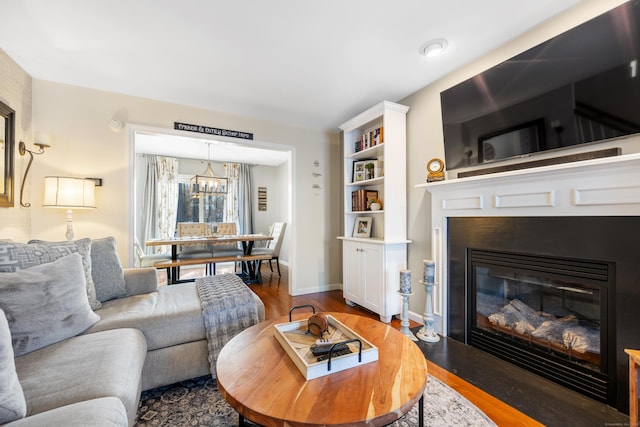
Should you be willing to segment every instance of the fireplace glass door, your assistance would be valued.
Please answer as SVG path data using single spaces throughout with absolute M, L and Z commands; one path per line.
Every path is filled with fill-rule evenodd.
M 505 358 L 525 367 L 547 371 L 545 376 L 555 380 L 559 377 L 566 377 L 565 371 L 570 370 L 582 373 L 583 377 L 598 376 L 607 372 L 607 293 L 609 285 L 609 264 L 600 262 L 549 259 L 533 256 L 472 250 L 470 258 L 469 279 L 470 283 L 468 327 L 470 332 L 470 343 Z M 574 382 L 573 387 L 583 387 Z

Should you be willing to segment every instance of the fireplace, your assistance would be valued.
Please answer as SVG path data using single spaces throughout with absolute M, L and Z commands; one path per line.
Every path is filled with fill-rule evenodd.
M 615 313 L 609 305 L 615 284 L 615 265 L 607 262 L 567 259 L 469 249 L 468 253 L 466 285 L 468 289 L 467 341 L 471 345 L 603 402 L 611 403 L 614 387 L 608 376 L 615 368 L 609 365 L 613 348 L 609 344 L 609 313 Z
M 640 229 L 640 217 L 471 217 L 448 219 L 449 305 L 449 336 L 476 347 L 586 395 L 615 407 L 626 402 L 626 393 L 628 367 L 623 349 L 637 346 L 640 328 L 632 319 L 632 301 L 640 304 L 640 243 L 636 236 Z M 620 402 L 617 395 L 625 396 Z
M 628 360 L 624 348 L 640 348 L 640 324 L 636 319 L 640 304 L 640 183 L 640 153 L 610 158 L 417 185 L 431 192 L 431 223 L 432 256 L 436 262 L 436 289 L 434 307 L 436 327 L 441 334 L 481 349 L 586 395 L 628 413 Z

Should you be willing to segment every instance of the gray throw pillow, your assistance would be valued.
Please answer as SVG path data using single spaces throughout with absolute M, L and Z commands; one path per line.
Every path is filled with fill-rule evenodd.
M 94 283 L 91 274 L 91 239 L 87 238 L 74 241 L 54 242 L 47 242 L 36 240 L 31 240 L 28 244 L 12 242 L 0 242 L 0 272 L 13 272 L 50 262 L 73 253 L 79 253 L 82 258 L 82 262 L 84 269 L 85 280 L 87 297 L 92 309 L 97 309 L 101 307 L 101 303 L 96 299 Z
M 4 424 L 26 416 L 26 403 L 23 391 L 16 372 L 14 358 L 14 354 L 11 343 L 11 335 L 8 323 L 4 313 L 0 308 L 0 424 Z
M 91 245 L 91 257 L 92 263 L 91 272 L 96 292 L 96 297 L 101 303 L 109 300 L 126 296 L 127 294 L 124 278 L 124 271 L 116 250 L 116 243 L 115 238 L 111 237 L 97 239 L 93 239 Z
M 17 357 L 38 349 L 77 335 L 84 331 L 101 319 L 92 311 L 87 299 L 84 272 L 81 256 L 75 252 L 52 262 L 9 273 L 0 273 L 0 309 L 4 310 L 11 332 L 14 355 Z

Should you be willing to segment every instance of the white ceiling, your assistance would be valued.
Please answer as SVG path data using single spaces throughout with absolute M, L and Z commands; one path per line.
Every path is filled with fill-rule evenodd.
M 502 0 L 331 0 L 315 1 L 293 0 L 54 0 L 0 0 L 0 47 L 34 78 L 143 97 L 253 117 L 275 122 L 336 131 L 339 124 L 381 100 L 397 101 L 515 37 L 548 18 L 583 0 L 546 0 L 524 1 Z M 417 51 L 425 41 L 442 37 L 449 41 L 449 47 L 442 55 L 428 60 Z

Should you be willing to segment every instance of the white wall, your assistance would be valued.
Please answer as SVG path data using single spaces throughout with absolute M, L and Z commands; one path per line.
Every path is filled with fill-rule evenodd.
M 288 207 L 290 202 L 289 197 L 290 193 L 289 182 L 288 164 L 286 163 L 278 167 L 264 166 L 255 166 L 253 169 L 253 178 L 254 188 L 253 192 L 254 228 L 254 232 L 259 233 L 268 234 L 271 226 L 274 222 L 289 222 L 285 219 L 291 217 Z M 283 242 L 279 256 L 279 262 L 285 265 L 289 266 L 289 254 L 290 234 L 286 228 Z M 262 211 L 258 210 L 258 187 L 266 187 L 267 191 L 267 211 Z M 340 275 L 333 284 L 341 282 Z M 287 228 L 291 227 L 291 223 L 287 223 Z
M 278 167 L 259 165 L 252 168 L 253 190 L 252 196 L 254 227 L 254 232 L 259 233 L 268 234 L 271 225 L 275 222 L 280 221 L 279 207 L 283 198 L 280 196 L 280 187 L 278 181 Z M 258 187 L 265 187 L 267 191 L 267 207 L 266 211 L 258 211 Z
M 33 145 L 32 118 L 32 78 L 20 68 L 5 52 L 0 49 L 0 100 L 15 111 L 15 138 L 14 171 L 15 175 L 14 186 L 14 208 L 0 208 L 0 238 L 5 238 L 17 241 L 26 241 L 30 236 L 30 223 L 29 208 L 21 207 L 20 202 L 20 186 L 24 172 L 26 168 L 29 156 L 18 156 L 18 141 L 24 141 L 29 149 L 38 151 Z M 30 185 L 26 184 L 24 202 L 27 203 L 32 201 L 30 197 Z M 40 156 L 35 156 L 34 164 L 37 164 Z
M 130 252 L 132 225 L 129 220 L 128 212 L 131 208 L 129 189 L 134 160 L 127 131 L 114 132 L 106 125 L 114 117 L 124 122 L 170 130 L 176 121 L 251 132 L 256 142 L 279 144 L 293 147 L 292 167 L 295 174 L 296 164 L 305 165 L 294 179 L 293 189 L 285 189 L 294 202 L 292 209 L 282 219 L 290 223 L 288 228 L 290 261 L 294 267 L 291 279 L 292 293 L 315 292 L 334 286 L 341 281 L 341 266 L 328 262 L 324 254 L 339 252 L 339 244 L 335 238 L 339 233 L 339 212 L 333 213 L 326 208 L 331 202 L 328 191 L 313 197 L 313 205 L 309 202 L 312 179 L 308 166 L 316 158 L 323 162 L 323 188 L 330 188 L 331 177 L 339 173 L 338 162 L 330 163 L 329 158 L 339 158 L 339 133 L 330 134 L 320 131 L 270 123 L 253 119 L 190 107 L 38 80 L 33 81 L 33 128 L 37 131 L 48 132 L 54 137 L 53 145 L 33 169 L 31 199 L 41 201 L 43 177 L 47 175 L 65 175 L 103 178 L 105 184 L 97 189 L 97 210 L 74 212 L 74 227 L 77 237 L 90 237 L 115 236 L 118 242 L 118 252 L 126 264 L 132 265 L 133 256 Z M 64 238 L 64 212 L 43 208 L 36 202 L 31 209 L 31 237 L 51 240 Z
M 537 27 L 520 37 L 507 43 L 498 49 L 461 68 L 438 81 L 403 99 L 399 103 L 410 106 L 407 118 L 407 136 L 408 140 L 407 159 L 408 213 L 408 238 L 414 242 L 409 245 L 408 258 L 408 268 L 420 276 L 422 269 L 422 259 L 432 259 L 431 240 L 431 197 L 424 189 L 415 189 L 415 185 L 424 183 L 426 179 L 426 162 L 433 157 L 444 159 L 444 146 L 439 93 L 489 68 L 625 2 L 624 0 L 585 1 Z M 414 319 L 420 320 L 425 308 L 425 291 L 419 291 L 410 299 L 410 310 Z M 614 146 L 623 146 L 623 153 L 640 151 L 638 137 L 622 141 L 617 141 Z M 595 150 L 594 145 L 581 150 Z M 438 58 L 433 61 L 436 67 Z

